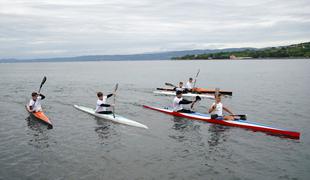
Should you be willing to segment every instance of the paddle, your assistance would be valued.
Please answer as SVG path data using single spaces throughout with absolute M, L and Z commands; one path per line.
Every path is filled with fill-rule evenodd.
M 41 89 L 44 84 L 45 83 L 47 79 L 45 75 L 44 78 L 43 78 L 41 83 L 40 86 L 38 93 L 39 95 L 41 90 Z
M 195 88 L 196 83 L 198 75 L 199 75 L 200 71 L 200 70 L 199 68 L 195 78 L 193 88 Z
M 191 109 L 193 109 L 193 107 L 195 104 L 197 102 L 201 100 L 201 97 L 200 96 L 196 96 L 195 102 L 194 100 L 193 103 L 191 105 Z
M 116 94 L 115 94 L 118 88 L 118 83 L 117 83 L 114 90 L 114 98 L 113 103 L 114 101 L 113 112 L 113 118 L 115 118 L 115 100 Z
M 242 114 L 238 115 L 232 115 L 234 114 L 228 116 L 238 117 L 239 118 L 234 120 L 240 120 L 238 119 L 243 120 L 247 120 L 247 115 L 246 114 L 240 115 Z M 215 119 L 219 116 L 216 114 L 211 114 L 211 118 L 214 119 Z
M 178 87 L 170 83 L 165 83 L 166 86 L 176 87 Z
M 239 115 L 231 115 L 229 116 L 239 117 L 241 121 L 242 120 L 247 120 L 247 114 L 242 114 L 244 115 L 241 114 Z

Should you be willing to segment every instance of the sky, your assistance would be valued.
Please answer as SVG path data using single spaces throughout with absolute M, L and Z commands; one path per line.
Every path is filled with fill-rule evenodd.
M 77 0 L 0 0 L 0 59 L 9 58 L 27 59 L 32 58 L 67 57 L 73 56 L 90 55 L 134 54 L 139 53 L 172 51 L 179 50 L 206 49 L 245 47 L 266 47 L 292 44 L 310 41 L 310 0 Z

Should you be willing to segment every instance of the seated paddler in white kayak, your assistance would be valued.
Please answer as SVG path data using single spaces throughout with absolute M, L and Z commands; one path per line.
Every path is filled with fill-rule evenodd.
M 221 94 L 218 93 L 215 97 L 215 101 L 211 106 L 208 111 L 211 115 L 212 118 L 222 120 L 234 120 L 234 117 L 232 111 L 231 111 L 226 107 L 222 104 L 221 99 Z M 231 115 L 223 115 L 223 110 L 229 113 Z
M 187 104 L 191 104 L 191 109 L 193 106 L 196 102 L 201 100 L 202 99 L 198 96 L 195 97 L 197 98 L 193 101 L 190 101 L 182 98 L 182 91 L 176 91 L 176 96 L 173 101 L 173 111 L 177 112 L 186 113 L 193 113 L 193 111 L 186 109 L 183 108 L 183 105 Z
M 188 93 L 188 91 L 186 87 L 184 86 L 183 82 L 179 82 L 179 83 L 178 87 L 176 87 L 172 90 L 176 91 L 180 91 L 184 93 Z
M 107 99 L 113 96 L 114 94 L 112 93 L 105 96 L 104 96 L 102 92 L 98 92 L 97 94 L 98 100 L 97 100 L 95 112 L 97 113 L 104 114 L 112 114 L 112 111 L 108 110 L 107 111 L 107 107 L 115 106 L 112 104 L 107 104 Z
M 36 92 L 32 92 L 31 97 L 32 95 L 32 97 L 29 102 L 27 106 L 28 113 L 29 112 L 37 112 L 42 111 L 41 102 L 41 100 L 45 99 L 45 96 L 43 94 L 39 94 Z

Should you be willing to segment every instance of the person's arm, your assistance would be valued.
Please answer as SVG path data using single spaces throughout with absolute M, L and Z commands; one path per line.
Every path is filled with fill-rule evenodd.
M 227 108 L 223 106 L 223 110 L 224 110 L 232 115 L 234 113 L 231 111 Z
M 32 111 L 32 107 L 28 105 L 25 107 L 27 107 L 27 111 L 30 112 Z
M 215 104 L 213 104 L 208 111 L 208 113 L 212 113 L 215 109 Z
M 190 101 L 188 100 L 184 99 L 180 101 L 179 104 L 189 104 L 193 102 L 194 101 Z
M 43 94 L 39 94 L 39 95 L 41 98 L 41 100 L 45 99 L 45 96 Z
M 115 94 L 112 93 L 110 94 L 109 95 L 108 93 L 107 98 L 109 98 Z

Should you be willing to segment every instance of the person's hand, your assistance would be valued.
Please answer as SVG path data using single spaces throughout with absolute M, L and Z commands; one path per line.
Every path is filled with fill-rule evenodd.
M 194 101 L 200 101 L 201 99 L 201 97 L 200 96 L 196 96 L 196 100 Z

